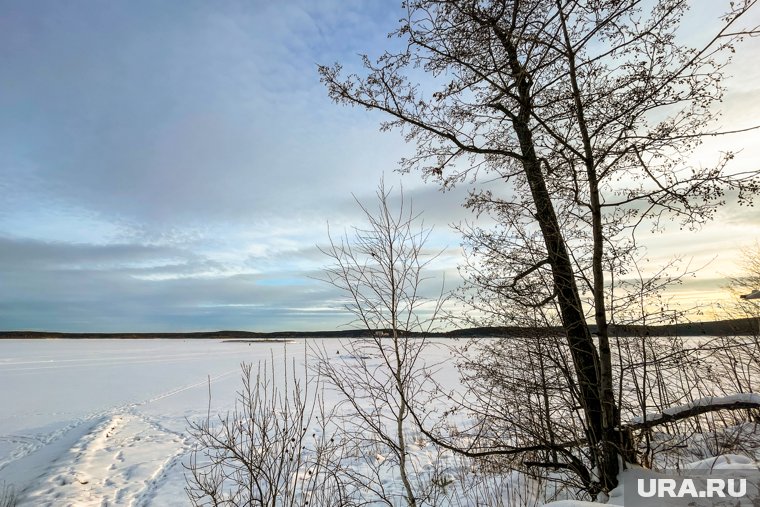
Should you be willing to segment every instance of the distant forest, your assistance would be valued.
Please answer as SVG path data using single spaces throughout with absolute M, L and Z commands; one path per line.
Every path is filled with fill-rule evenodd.
M 136 333 L 72 333 L 37 331 L 0 331 L 0 339 L 46 339 L 50 338 L 73 339 L 149 339 L 153 338 L 174 339 L 266 339 L 289 338 L 353 338 L 368 337 L 376 333 L 388 333 L 390 330 L 379 330 L 372 332 L 365 329 L 347 329 L 349 330 L 256 332 L 227 330 L 206 332 Z M 717 336 L 748 335 L 757 331 L 760 319 L 750 318 L 684 323 L 652 326 L 631 325 L 621 326 L 610 326 L 610 336 Z M 561 327 L 547 328 L 536 328 L 513 326 L 501 327 L 474 327 L 441 332 L 428 333 L 427 336 L 445 338 L 494 337 L 518 337 L 563 334 Z M 423 333 L 409 332 L 406 336 L 418 336 Z M 593 324 L 590 329 L 595 332 Z

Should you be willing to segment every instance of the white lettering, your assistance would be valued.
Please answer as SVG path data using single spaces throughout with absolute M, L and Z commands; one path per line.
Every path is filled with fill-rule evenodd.
M 657 479 L 649 479 L 649 490 L 646 490 L 645 487 L 646 479 L 639 478 L 637 486 L 638 486 L 638 493 L 641 497 L 646 498 L 654 497 L 657 493 Z
M 707 482 L 707 496 L 711 498 L 714 496 L 725 497 L 725 494 L 723 490 L 725 487 L 725 481 L 722 479 L 712 478 L 708 478 L 706 482 Z
M 704 479 L 705 483 L 705 489 L 698 489 L 698 485 L 702 485 L 701 478 L 697 484 L 694 479 L 690 478 L 677 479 L 673 478 L 648 478 L 637 478 L 637 484 L 638 495 L 643 498 L 650 498 L 654 497 L 663 498 L 711 498 L 716 497 L 725 498 L 727 490 L 729 497 L 738 498 L 746 496 L 747 492 L 747 479 L 726 479 L 713 477 Z
M 659 487 L 660 491 L 658 497 L 664 497 L 666 492 L 667 492 L 670 498 L 676 497 L 676 484 L 677 486 L 676 480 L 672 479 L 661 479 L 659 482 Z
M 691 479 L 684 479 L 678 492 L 678 498 L 689 496 L 695 498 L 699 496 L 698 491 L 694 483 Z
M 746 479 L 737 479 L 739 480 L 732 479 L 728 479 L 728 494 L 732 497 L 736 498 L 746 496 Z M 740 486 L 738 490 L 734 487 L 736 482 L 738 482 Z

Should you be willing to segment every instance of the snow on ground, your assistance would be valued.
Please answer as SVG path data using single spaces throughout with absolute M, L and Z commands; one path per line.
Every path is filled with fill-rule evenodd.
M 276 364 L 287 354 L 303 361 L 304 344 L 223 342 L 216 340 L 0 340 L 0 481 L 13 485 L 21 500 L 20 505 L 49 506 L 128 505 L 187 505 L 182 462 L 190 445 L 185 432 L 187 418 L 204 418 L 209 407 L 208 379 L 212 387 L 211 413 L 224 412 L 232 407 L 240 376 L 240 363 L 274 359 Z
M 187 434 L 187 421 L 230 411 L 240 384 L 240 362 L 274 361 L 275 367 L 296 360 L 296 374 L 304 375 L 306 347 L 317 343 L 309 339 L 288 343 L 226 342 L 213 340 L 0 340 L 0 481 L 13 485 L 23 506 L 187 506 L 184 474 L 191 443 Z M 434 471 L 434 462 L 454 481 L 462 463 L 412 434 L 410 460 L 419 480 Z M 539 505 L 530 484 L 519 485 L 525 480 L 512 474 L 497 479 L 501 484 L 488 493 L 498 495 L 485 503 L 510 505 L 516 503 L 503 495 L 525 490 L 517 496 L 531 498 L 530 505 Z M 744 456 L 726 455 L 697 460 L 683 469 L 697 468 L 757 470 L 758 463 Z M 436 364 L 450 356 L 445 346 L 428 348 L 425 358 Z M 570 500 L 546 504 L 555 507 L 590 507 L 602 504 Z M 318 340 L 324 351 L 341 355 L 340 340 Z M 447 363 L 438 374 L 451 382 L 458 377 L 453 364 Z M 398 478 L 389 472 L 382 486 L 390 491 L 401 488 Z M 613 491 L 606 505 L 623 505 L 623 488 Z M 460 484 L 469 496 L 484 498 L 474 485 Z M 441 504 L 462 506 L 469 503 L 441 497 Z M 709 399 L 709 403 L 738 401 L 735 397 Z M 756 401 L 758 395 L 747 395 L 739 401 Z M 278 370 L 272 378 L 278 383 L 283 379 Z M 755 425 L 743 433 L 757 434 Z M 381 460 L 385 457 L 373 454 L 369 458 Z M 675 407 L 673 412 L 690 407 Z
M 191 443 L 186 431 L 188 421 L 225 413 L 233 408 L 236 393 L 240 388 L 241 362 L 274 361 L 276 370 L 272 378 L 277 385 L 283 382 L 282 371 L 286 357 L 289 369 L 294 359 L 297 376 L 305 373 L 306 349 L 316 344 L 337 357 L 341 355 L 341 341 L 337 339 L 297 340 L 290 342 L 242 342 L 214 340 L 148 339 L 50 340 L 0 340 L 0 484 L 12 484 L 23 506 L 99 506 L 188 505 L 184 474 Z M 428 469 L 430 446 L 423 442 L 413 458 L 421 470 Z M 437 363 L 450 356 L 447 348 L 434 348 L 429 351 L 431 361 Z M 443 376 L 453 379 L 458 378 L 451 364 Z M 209 378 L 211 382 L 211 402 L 209 406 Z

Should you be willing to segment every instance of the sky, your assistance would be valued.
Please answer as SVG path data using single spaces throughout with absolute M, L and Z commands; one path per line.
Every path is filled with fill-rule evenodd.
M 379 115 L 331 103 L 317 74 L 316 65 L 341 62 L 350 70 L 360 64 L 358 53 L 376 54 L 390 43 L 386 36 L 400 18 L 398 0 L 168 1 L 98 2 L 94 1 L 0 0 L 0 330 L 135 332 L 234 329 L 262 331 L 340 328 L 350 321 L 336 292 L 314 278 L 329 261 L 317 249 L 327 241 L 327 222 L 335 232 L 362 223 L 354 198 L 371 203 L 379 179 L 404 190 L 434 229 L 429 247 L 446 250 L 432 268 L 438 276 L 446 272 L 447 285 L 455 284 L 460 239 L 448 225 L 470 217 L 459 205 L 465 188 L 445 194 L 416 175 L 396 174 L 397 160 L 413 151 L 396 132 L 379 132 Z M 697 232 L 671 231 L 646 239 L 653 263 L 678 255 L 706 268 L 673 294 L 694 301 L 722 298 L 720 287 L 734 270 L 739 248 L 758 239 L 758 215 L 729 203 L 712 224 Z M 723 107 L 725 125 L 750 125 L 760 116 L 760 72 L 755 62 L 760 45 L 753 40 L 738 52 Z M 744 148 L 735 161 L 736 168 L 751 167 L 760 159 L 756 133 L 731 138 L 730 145 Z M 696 156 L 709 163 L 727 140 L 710 140 Z M 699 26 L 711 13 L 692 13 L 692 26 Z

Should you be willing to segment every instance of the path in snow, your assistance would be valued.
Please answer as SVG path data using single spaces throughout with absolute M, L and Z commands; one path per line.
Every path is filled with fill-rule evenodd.
M 213 385 L 212 411 L 225 411 L 232 406 L 240 372 L 239 363 L 282 358 L 288 346 L 281 344 L 245 344 L 214 341 L 148 340 L 5 340 L 0 343 L 0 385 L 9 387 L 0 393 L 0 445 L 0 480 L 13 485 L 20 497 L 20 505 L 39 506 L 186 505 L 182 460 L 186 457 L 190 444 L 185 433 L 186 418 L 204 417 L 208 408 L 208 381 Z

